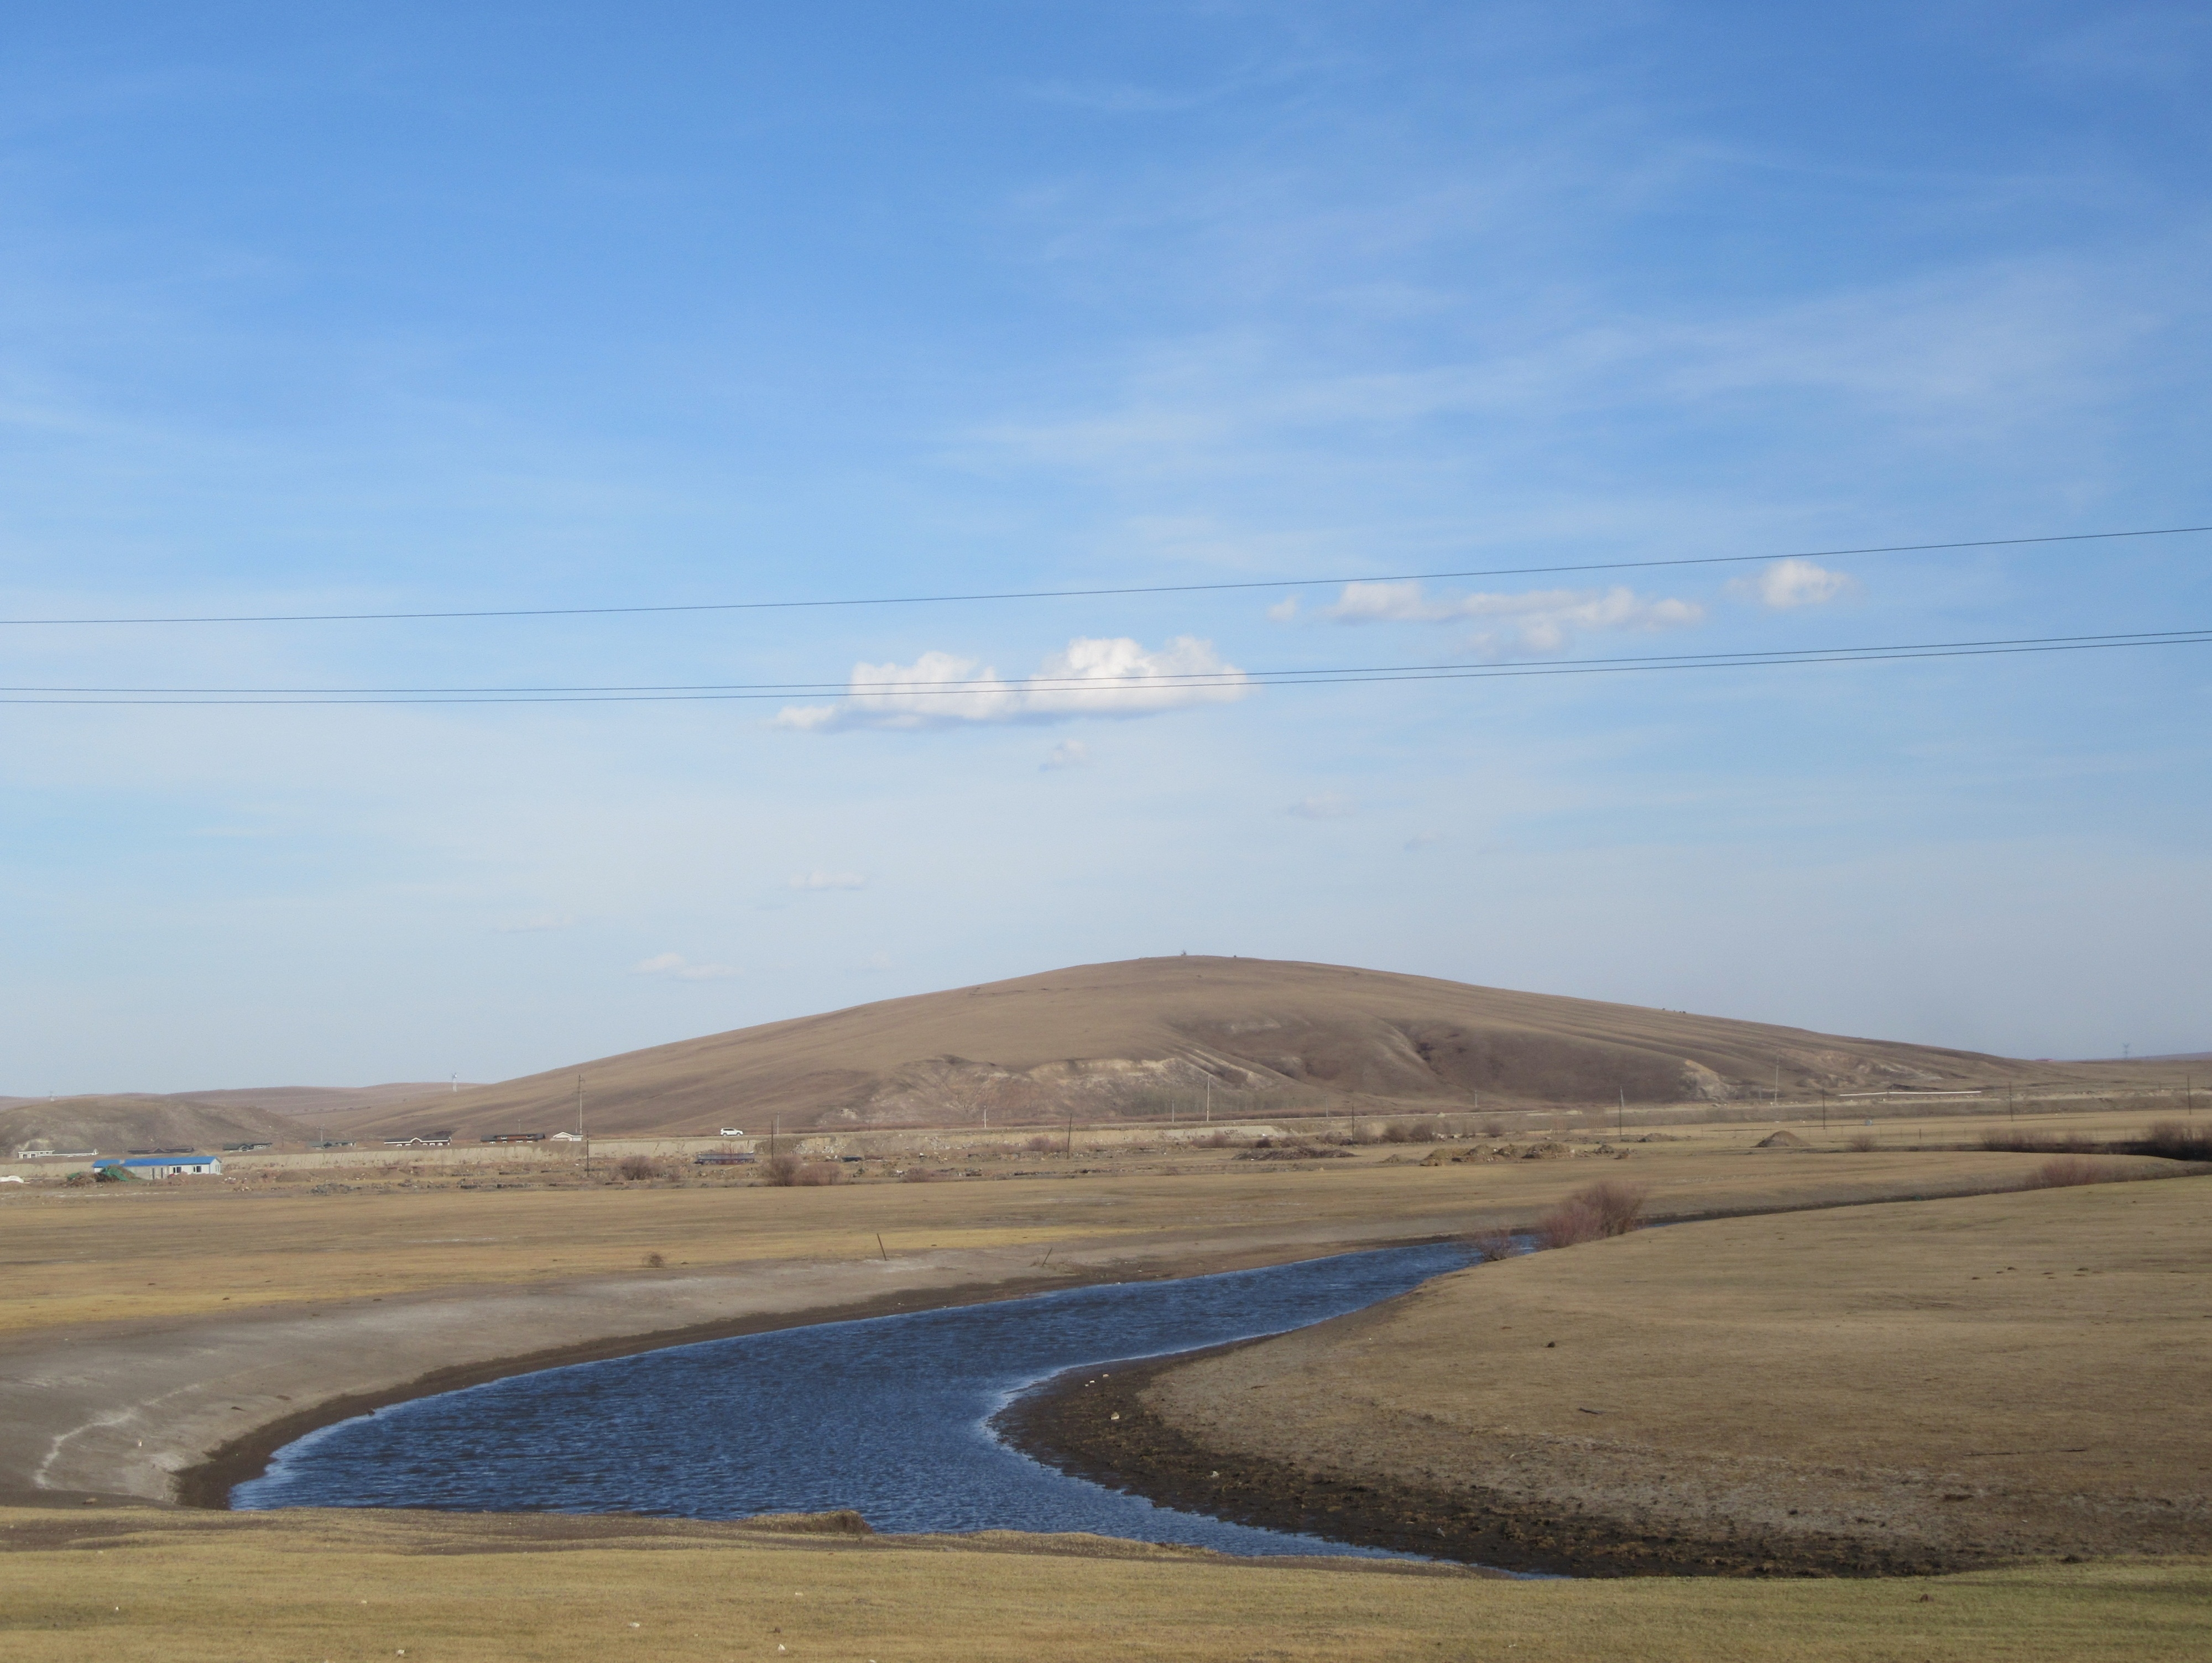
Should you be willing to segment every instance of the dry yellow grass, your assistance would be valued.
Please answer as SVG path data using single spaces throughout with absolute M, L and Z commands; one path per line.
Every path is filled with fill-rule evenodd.
M 0 1333 L 122 1320 L 237 1314 L 248 1308 L 541 1284 L 637 1272 L 648 1253 L 660 1253 L 671 1271 L 805 1260 L 825 1262 L 942 1250 L 1087 1245 L 1200 1265 L 1244 1249 L 1279 1257 L 1523 1220 L 1595 1174 L 1650 1184 L 1658 1212 L 1768 1207 L 1993 1187 L 2021 1180 L 2039 1156 L 1984 1152 L 1748 1153 L 1765 1127 L 1732 1126 L 1673 1142 L 1638 1145 L 1632 1160 L 1517 1161 L 1424 1169 L 1381 1150 L 1304 1170 L 1231 1162 L 1225 1151 L 1176 1156 L 1171 1162 L 1083 1157 L 1118 1171 L 1088 1177 L 870 1184 L 817 1190 L 755 1187 L 411 1190 L 385 1182 L 354 1193 L 313 1195 L 287 1188 L 252 1190 L 215 1181 L 0 1192 L 0 1264 L 13 1293 L 0 1307 Z
M 1337 1663 L 1343 1658 L 1666 1663 L 2033 1663 L 2122 1656 L 2144 1663 L 2199 1658 L 2212 1638 L 2212 1565 L 2190 1561 L 2047 1567 L 1904 1582 L 1674 1581 L 1534 1583 L 1360 1565 L 1232 1561 L 1077 1538 L 884 1539 L 850 1545 L 669 1523 L 319 1513 L 239 1515 L 0 1511 L 0 1637 L 19 1663 L 343 1663 L 404 1657 L 414 1663 L 577 1663 L 624 1657 L 671 1663 L 781 1658 L 863 1663 L 1025 1663 L 1158 1658 L 1199 1663 Z
M 1595 1512 L 1636 1533 L 1787 1545 L 1821 1536 L 1924 1548 L 1938 1562 L 2013 1553 L 2201 1551 L 2212 1545 L 2212 1423 L 2198 1412 L 2212 1371 L 2212 1186 L 2185 1178 L 1692 1224 L 1526 1257 L 1446 1278 L 1372 1310 L 1167 1372 L 1145 1401 L 1208 1449 L 1303 1465 L 1378 1485 L 1521 1496 L 1530 1510 Z

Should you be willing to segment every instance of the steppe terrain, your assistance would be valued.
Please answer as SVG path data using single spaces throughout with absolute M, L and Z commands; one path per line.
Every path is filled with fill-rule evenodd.
M 281 1166 L 258 1179 L 0 1189 L 6 1271 L 24 1296 L 0 1304 L 0 1496 L 55 1492 L 160 1500 L 218 1450 L 245 1460 L 313 1424 L 382 1400 L 556 1361 L 842 1314 L 991 1296 L 1076 1281 L 1183 1274 L 1525 1223 L 1593 1174 L 1632 1174 L 1651 1187 L 1655 1217 L 1688 1217 L 1972 1193 L 2019 1183 L 2038 1156 L 1957 1147 L 1801 1152 L 1752 1150 L 1758 1129 L 1729 1126 L 1599 1154 L 1596 1143 L 1550 1145 L 1553 1156 L 1419 1165 L 1431 1145 L 1376 1144 L 1332 1159 L 1247 1160 L 1258 1150 L 1121 1145 L 1113 1153 L 973 1155 L 975 1177 L 770 1188 L 742 1168 L 699 1170 L 648 1162 L 643 1178 L 583 1180 L 580 1161 L 517 1162 L 502 1179 L 476 1163 L 405 1161 L 344 1183 L 283 1183 Z
M 2208 1637 L 2203 1435 L 2206 1320 L 2203 1177 L 2026 1191 L 2051 1151 L 1987 1146 L 2009 1137 L 2122 1145 L 2188 1105 L 2188 1064 L 2037 1065 L 1316 966 L 1180 958 L 1075 970 L 714 1037 L 586 1067 L 591 1144 L 388 1150 L 386 1132 L 573 1125 L 574 1071 L 380 1106 L 191 1098 L 192 1111 L 295 1128 L 289 1148 L 233 1159 L 223 1178 L 107 1185 L 24 1162 L 0 1192 L 0 1632 L 23 1657 L 575 1657 L 889 1656 L 2059 1658 L 2123 1642 L 2130 1656 L 2195 1655 Z M 1462 1567 L 1246 1562 L 1076 1538 L 836 1539 L 634 1520 L 231 1515 L 212 1510 L 283 1441 L 375 1405 L 553 1363 L 810 1321 L 1520 1229 L 1600 1180 L 1636 1186 L 1656 1230 L 1485 1265 L 1321 1329 L 1070 1387 L 1062 1444 L 1158 1496 L 1420 1551 L 1571 1570 L 1844 1573 L 1828 1581 L 1652 1576 L 1516 1583 Z M 142 1144 L 176 1099 L 110 1102 L 118 1138 Z M 2183 1162 L 2105 1152 L 2101 1176 L 2173 1174 Z M 356 1145 L 304 1150 L 301 1126 Z
M 1186 1119 L 1210 1098 L 1218 1112 L 1243 1119 L 1334 1112 L 1528 1110 L 1596 1105 L 1697 1105 L 1899 1090 L 2087 1090 L 2181 1083 L 2188 1065 L 2040 1063 L 1329 965 L 1182 956 L 1087 966 L 786 1021 L 586 1062 L 343 1121 L 362 1138 L 455 1128 L 463 1135 L 574 1126 L 580 1076 L 590 1130 L 610 1136 L 697 1132 L 731 1124 L 757 1132 L 773 1118 L 786 1130 L 1168 1118 L 1178 1102 Z
M 1759 1569 L 1836 1573 L 1937 1569 L 2043 1557 L 2212 1552 L 2212 1423 L 2192 1410 L 2212 1383 L 2212 1211 L 2202 1178 L 2112 1183 L 1691 1224 L 1543 1252 L 1447 1276 L 1387 1303 L 1294 1333 L 1193 1360 L 1089 1375 L 1030 1411 L 1079 1470 L 1118 1472 L 1147 1494 L 1279 1526 L 1316 1520 L 1351 1539 L 1577 1572 Z
M 1708 1578 L 1510 1582 L 1460 1569 L 1345 1561 L 1253 1561 L 1083 1537 L 823 1538 L 670 1520 L 313 1512 L 248 1514 L 0 1509 L 0 1638 L 19 1663 L 353 1663 L 374 1658 L 428 1663 L 590 1663 L 625 1657 L 672 1663 L 788 1659 L 862 1663 L 1098 1663 L 1133 1658 L 1190 1663 L 1340 1663 L 1346 1659 L 1574 1663 L 1613 1657 L 1647 1663 L 2074 1663 L 2092 1656 L 2177 1663 L 2203 1655 L 2212 1566 L 2152 1562 L 2045 1566 L 1907 1581 L 1844 1580 L 1762 1582 Z

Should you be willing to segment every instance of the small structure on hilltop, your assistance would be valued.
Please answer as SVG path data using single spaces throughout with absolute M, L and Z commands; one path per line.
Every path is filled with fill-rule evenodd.
M 108 1158 L 94 1162 L 94 1173 L 111 1168 L 119 1168 L 131 1177 L 154 1179 L 187 1175 L 221 1175 L 222 1168 L 219 1156 L 189 1152 L 124 1159 Z
M 511 1132 L 489 1134 L 479 1140 L 487 1144 L 532 1144 L 545 1141 L 548 1134 L 541 1132 Z
M 384 1142 L 387 1147 L 398 1148 L 421 1147 L 439 1148 L 450 1146 L 453 1136 L 451 1130 L 429 1132 L 416 1135 L 386 1138 Z

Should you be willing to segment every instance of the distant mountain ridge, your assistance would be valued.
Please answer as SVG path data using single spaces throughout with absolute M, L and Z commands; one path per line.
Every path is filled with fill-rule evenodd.
M 1345 967 L 1238 958 L 1176 956 L 1085 966 L 778 1022 L 578 1064 L 347 1120 L 363 1137 L 457 1127 L 463 1139 L 508 1130 L 555 1131 L 574 1126 L 580 1075 L 588 1129 L 603 1135 L 812 1128 L 1168 1116 L 1170 1099 L 1194 1108 L 1208 1096 L 1226 1114 L 1313 1112 L 1323 1102 L 1427 1109 L 1714 1102 L 1813 1092 L 1958 1089 L 2104 1077 L 2088 1065 L 2037 1062 Z
M 133 1149 L 218 1150 L 225 1143 L 307 1141 L 315 1136 L 299 1122 L 252 1108 L 234 1108 L 171 1097 L 120 1094 L 21 1102 L 0 1108 L 0 1160 L 11 1156 L 19 1150 L 40 1146 L 56 1151 L 123 1154 Z

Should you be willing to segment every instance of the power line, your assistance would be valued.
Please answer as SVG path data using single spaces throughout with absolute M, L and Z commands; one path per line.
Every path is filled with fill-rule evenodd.
M 1824 559 L 1909 552 L 1930 552 L 2183 535 L 2212 531 L 2212 525 L 1809 550 L 1790 553 L 1587 562 L 1394 574 L 1316 577 L 1070 589 L 611 606 L 405 611 L 101 617 L 0 618 L 0 627 L 151 626 L 356 622 L 400 622 L 678 614 L 939 604 L 1322 587 L 1358 582 L 1385 583 L 1714 566 L 1796 559 Z
M 173 689 L 0 688 L 0 705 L 240 706 L 734 701 L 802 698 L 852 701 L 1008 695 L 1120 694 L 1414 681 L 1462 680 L 1709 669 L 1740 669 L 2108 650 L 2212 643 L 2212 627 L 2188 630 L 1559 660 L 1511 660 L 1486 665 L 1438 664 L 1338 666 L 1249 671 L 1237 669 L 1111 679 L 1079 677 L 848 683 L 757 683 L 430 689 Z

